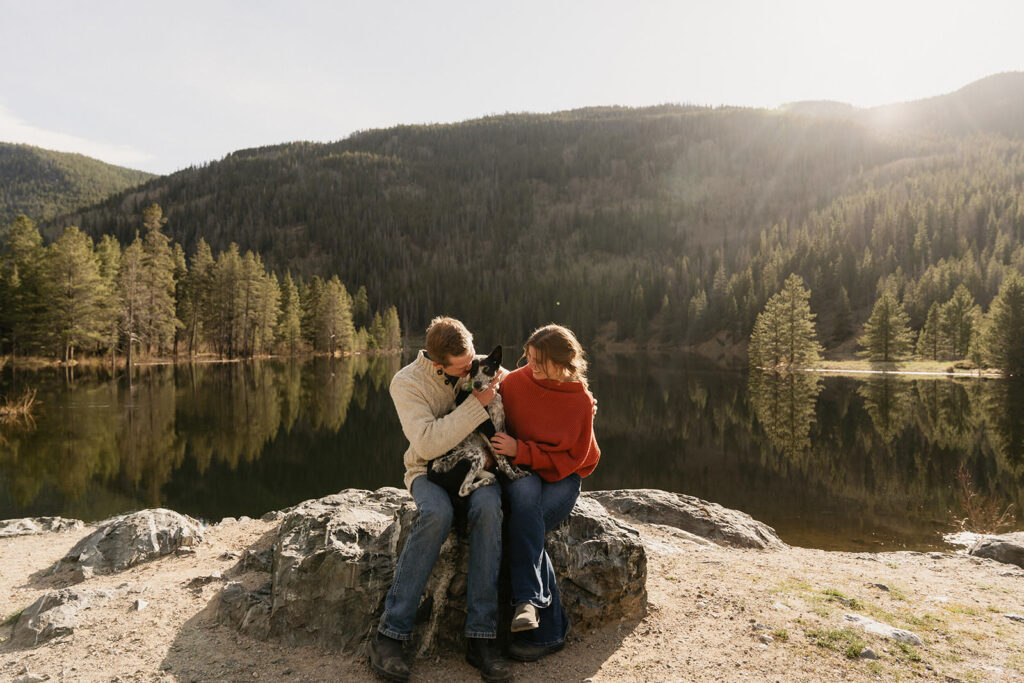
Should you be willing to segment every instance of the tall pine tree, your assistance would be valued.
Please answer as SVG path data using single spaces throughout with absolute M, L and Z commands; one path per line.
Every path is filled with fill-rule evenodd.
M 858 353 L 861 357 L 865 357 L 872 361 L 890 362 L 902 358 L 910 353 L 912 346 L 912 336 L 909 327 L 909 318 L 894 294 L 887 289 L 875 303 L 871 315 L 865 325 L 865 331 L 858 341 L 862 348 Z

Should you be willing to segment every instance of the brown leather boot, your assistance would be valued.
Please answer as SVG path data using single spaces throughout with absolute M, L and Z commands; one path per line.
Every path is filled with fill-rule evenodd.
M 390 681 L 408 681 L 410 676 L 410 670 L 408 665 L 405 661 L 402 641 L 383 635 L 378 631 L 370 642 L 369 647 L 369 657 L 372 669 L 379 675 Z
M 466 662 L 480 670 L 483 680 L 490 682 L 511 681 L 513 677 L 509 664 L 500 656 L 495 639 L 473 638 L 467 638 Z

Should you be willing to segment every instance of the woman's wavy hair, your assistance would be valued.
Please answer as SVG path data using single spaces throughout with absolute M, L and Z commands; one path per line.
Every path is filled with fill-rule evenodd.
M 536 359 L 543 366 L 548 359 L 556 365 L 567 369 L 571 380 L 586 383 L 587 362 L 582 347 L 572 331 L 563 326 L 555 324 L 549 324 L 535 330 L 524 344 L 523 359 L 526 359 L 526 348 L 532 348 Z

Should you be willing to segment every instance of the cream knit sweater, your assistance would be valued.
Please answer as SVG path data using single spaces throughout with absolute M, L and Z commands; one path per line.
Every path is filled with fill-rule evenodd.
M 473 397 L 468 398 L 459 406 L 453 410 L 457 388 L 447 384 L 422 349 L 414 361 L 400 370 L 392 379 L 390 391 L 403 431 L 410 444 L 404 456 L 406 471 L 404 478 L 405 487 L 410 488 L 416 477 L 426 474 L 428 461 L 443 455 L 454 447 L 489 417 L 484 407 Z

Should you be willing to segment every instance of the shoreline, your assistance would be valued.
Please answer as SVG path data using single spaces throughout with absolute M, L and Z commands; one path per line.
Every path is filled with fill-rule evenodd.
M 381 350 L 327 353 L 323 352 L 307 352 L 292 354 L 269 354 L 247 357 L 221 358 L 213 354 L 205 354 L 194 356 L 157 357 L 133 361 L 133 368 L 176 365 L 221 364 L 241 363 L 250 361 L 325 358 L 353 358 L 361 356 L 368 357 L 400 355 L 405 349 Z M 109 369 L 111 365 L 109 358 L 105 359 L 90 356 L 82 360 L 74 360 L 69 363 L 56 359 L 34 356 L 19 356 L 12 360 L 9 356 L 0 356 L 0 370 L 9 366 L 13 369 L 30 371 L 50 369 L 81 368 L 100 368 Z M 124 370 L 126 366 L 125 357 L 121 354 L 114 363 L 116 370 Z

